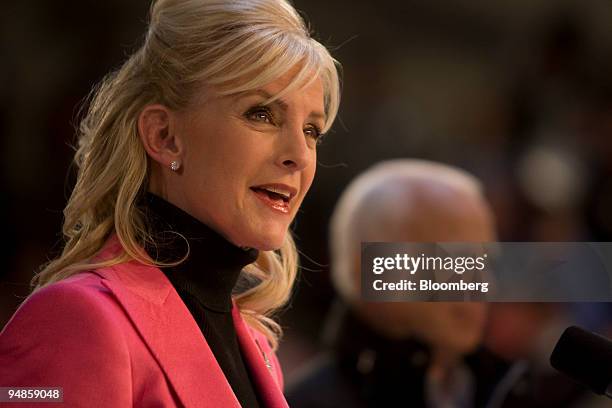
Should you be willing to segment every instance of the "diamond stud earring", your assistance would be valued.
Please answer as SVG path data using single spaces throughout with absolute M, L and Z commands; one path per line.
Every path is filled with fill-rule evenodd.
M 172 161 L 170 165 L 170 168 L 171 170 L 176 172 L 179 169 L 180 165 L 178 161 Z

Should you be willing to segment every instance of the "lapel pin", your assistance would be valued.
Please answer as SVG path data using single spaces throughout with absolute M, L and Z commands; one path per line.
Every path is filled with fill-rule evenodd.
M 257 339 L 255 339 L 255 343 L 256 343 L 264 359 L 264 362 L 269 371 L 272 371 L 272 365 L 266 353 L 264 352 Z

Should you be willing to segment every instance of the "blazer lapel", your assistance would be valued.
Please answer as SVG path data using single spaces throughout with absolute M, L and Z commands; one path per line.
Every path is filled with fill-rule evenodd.
M 161 270 L 134 261 L 92 271 L 105 279 L 101 281 L 115 296 L 137 329 L 169 380 L 185 408 L 218 407 L 239 408 L 240 404 L 195 321 L 167 278 Z M 119 244 L 115 240 L 101 253 L 100 257 L 114 249 L 113 245 Z
M 262 347 L 253 336 L 248 326 L 241 316 L 238 307 L 234 304 L 232 311 L 234 324 L 238 338 L 246 363 L 251 371 L 253 380 L 258 391 L 261 400 L 267 408 L 289 408 L 282 391 L 270 371 L 271 367 L 270 357 L 265 354 Z
M 104 278 L 101 283 L 113 293 L 140 334 L 167 377 L 185 408 L 214 407 L 239 408 L 240 404 L 198 326 L 185 305 L 164 273 L 158 268 L 132 261 L 108 267 L 90 271 Z M 95 260 L 107 259 L 122 250 L 117 235 L 113 234 Z
M 199 408 L 204 406 L 230 408 L 239 408 L 240 404 L 193 317 L 163 272 L 158 268 L 144 265 L 134 261 L 90 271 L 104 278 L 102 282 L 113 294 L 122 306 L 165 373 L 183 405 L 187 408 Z M 257 344 L 257 340 L 240 314 L 238 307 L 234 304 L 232 310 L 232 315 L 237 336 L 244 358 L 261 401 L 266 408 L 289 408 L 280 388 L 270 370 L 270 356 L 265 354 L 261 344 Z M 121 246 L 114 234 L 96 259 L 104 259 L 121 250 Z

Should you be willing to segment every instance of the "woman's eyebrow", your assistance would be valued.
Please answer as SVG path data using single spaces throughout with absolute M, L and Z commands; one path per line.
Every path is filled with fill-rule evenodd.
M 314 111 L 310 113 L 309 118 L 315 119 L 319 119 L 325 121 L 326 119 L 326 115 L 322 112 L 318 111 Z
M 242 99 L 243 98 L 253 96 L 261 96 L 266 100 L 273 99 L 274 95 L 265 90 L 261 89 L 249 91 L 242 93 L 238 96 Z M 270 105 L 274 104 L 284 111 L 288 109 L 288 104 L 280 98 L 278 98 L 268 104 Z

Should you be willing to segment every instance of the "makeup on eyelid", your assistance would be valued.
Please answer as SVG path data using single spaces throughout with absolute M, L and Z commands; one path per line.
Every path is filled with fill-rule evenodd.
M 251 108 L 246 111 L 243 116 L 250 120 L 253 120 L 264 123 L 268 123 L 274 126 L 278 126 L 279 124 L 274 113 L 270 107 L 265 105 L 258 105 Z M 308 136 L 312 136 L 317 142 L 318 145 L 323 135 L 324 135 L 321 130 L 321 127 L 317 125 L 309 123 L 303 131 L 314 131 L 314 134 Z M 261 118 L 261 121 L 252 116 L 258 114 L 263 113 L 269 116 L 266 118 Z

